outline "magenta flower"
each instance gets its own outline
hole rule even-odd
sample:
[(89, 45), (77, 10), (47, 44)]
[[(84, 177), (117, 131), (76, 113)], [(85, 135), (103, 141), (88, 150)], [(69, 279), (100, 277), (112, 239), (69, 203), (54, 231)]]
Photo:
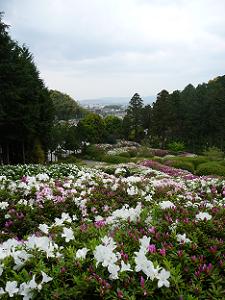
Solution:
[(159, 248), (159, 252), (162, 256), (166, 256), (166, 249), (164, 248), (160, 249)]
[(123, 298), (123, 292), (120, 290), (118, 290), (117, 293), (118, 298), (121, 299)]
[(148, 251), (151, 253), (155, 253), (156, 251), (156, 246), (154, 244), (150, 244), (148, 247)]
[(154, 227), (150, 227), (148, 230), (149, 232), (155, 234), (156, 230), (156, 228)]
[(14, 224), (12, 220), (9, 220), (5, 222), (5, 227), (8, 228), (12, 226)]
[(145, 280), (142, 275), (140, 279), (140, 284), (143, 289), (144, 289), (145, 285)]

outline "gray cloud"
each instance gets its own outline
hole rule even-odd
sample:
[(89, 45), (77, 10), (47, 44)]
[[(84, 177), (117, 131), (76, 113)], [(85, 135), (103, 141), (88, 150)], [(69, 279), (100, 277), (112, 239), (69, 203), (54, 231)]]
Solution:
[(115, 0), (19, 0), (0, 0), (1, 10), (5, 11), (5, 21), (11, 24), (10, 34), (15, 39), (28, 45), (42, 76), (49, 87), (58, 89), (69, 93), (77, 99), (107, 96), (130, 96), (136, 91), (143, 95), (150, 95), (155, 94), (164, 88), (170, 90), (182, 88), (190, 82), (196, 84), (222, 74), (225, 69), (225, 18), (225, 0), (219, 0)]

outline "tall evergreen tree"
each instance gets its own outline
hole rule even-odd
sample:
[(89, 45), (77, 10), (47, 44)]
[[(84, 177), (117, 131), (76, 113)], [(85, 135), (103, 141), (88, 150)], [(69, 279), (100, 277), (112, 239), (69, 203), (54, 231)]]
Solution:
[(32, 157), (33, 150), (37, 148), (37, 142), (40, 149), (47, 150), (48, 133), (52, 123), (52, 103), (48, 92), (39, 76), (39, 73), (33, 61), (33, 57), (25, 46), (21, 47), (11, 39), (8, 33), (8, 26), (3, 23), (1, 13), (0, 18), (0, 84), (1, 88), (0, 93), (0, 128), (2, 161), (6, 163), (13, 163), (35, 161)]
[(140, 97), (138, 93), (135, 93), (133, 97), (131, 99), (129, 103), (129, 105), (127, 109), (127, 116), (126, 118), (131, 127), (133, 139), (136, 141), (140, 141), (143, 136), (143, 101), (141, 97)]

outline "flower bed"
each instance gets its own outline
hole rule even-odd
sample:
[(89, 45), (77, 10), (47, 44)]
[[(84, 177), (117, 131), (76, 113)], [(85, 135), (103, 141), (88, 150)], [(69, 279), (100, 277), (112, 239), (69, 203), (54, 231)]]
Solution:
[(185, 177), (180, 173), (175, 175), (143, 166), (132, 164), (111, 168), (108, 175), (106, 166), (103, 170), (79, 168), (73, 165), (62, 165), (46, 167), (36, 165), (30, 166), (2, 167), (0, 179), (0, 220), (1, 224), (0, 241), (0, 292), (2, 299), (14, 298), (21, 299), (225, 299), (224, 271), (225, 261), (225, 234), (224, 230), (225, 220), (225, 181), (218, 178)]

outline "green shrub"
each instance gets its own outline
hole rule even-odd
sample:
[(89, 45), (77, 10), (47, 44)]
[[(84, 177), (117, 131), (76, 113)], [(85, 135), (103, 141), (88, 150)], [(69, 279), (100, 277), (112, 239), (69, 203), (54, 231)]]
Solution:
[(184, 151), (185, 147), (184, 143), (182, 142), (172, 142), (168, 144), (169, 151), (170, 150), (175, 152)]
[(123, 163), (127, 163), (131, 160), (129, 158), (120, 156), (118, 156), (106, 155), (102, 157), (102, 161), (109, 163), (116, 164)]
[(205, 151), (203, 153), (209, 160), (214, 161), (222, 160), (224, 156), (224, 154), (219, 148), (215, 147), (211, 147), (209, 148)]
[(220, 164), (223, 166), (225, 166), (225, 159), (221, 161), (220, 160)]
[(94, 160), (101, 161), (103, 156), (104, 156), (105, 152), (103, 149), (99, 148), (94, 145), (89, 145), (91, 146), (88, 146), (85, 152), (85, 158), (88, 159)]
[(147, 147), (143, 147), (143, 145), (139, 150), (137, 154), (138, 157), (145, 157), (149, 158), (153, 156), (152, 153), (151, 149)]
[(198, 166), (197, 169), (197, 175), (212, 175), (225, 176), (225, 166), (222, 165), (217, 162), (206, 162), (208, 163), (203, 163)]
[(123, 152), (118, 155), (122, 157), (130, 158), (131, 156), (129, 152)]
[(193, 163), (188, 161), (182, 160), (172, 160), (172, 162), (171, 166), (177, 168), (189, 171), (192, 173), (196, 172), (195, 171), (195, 168)]
[(137, 150), (129, 150), (130, 157), (136, 157), (137, 155)]
[(195, 157), (189, 157), (183, 158), (185, 161), (190, 162), (193, 164), (195, 169), (197, 169), (198, 166), (203, 163), (207, 163), (208, 161), (207, 157), (202, 156), (199, 156)]
[(58, 161), (58, 163), (78, 163), (79, 161), (74, 155), (70, 155), (66, 157), (61, 157)]

